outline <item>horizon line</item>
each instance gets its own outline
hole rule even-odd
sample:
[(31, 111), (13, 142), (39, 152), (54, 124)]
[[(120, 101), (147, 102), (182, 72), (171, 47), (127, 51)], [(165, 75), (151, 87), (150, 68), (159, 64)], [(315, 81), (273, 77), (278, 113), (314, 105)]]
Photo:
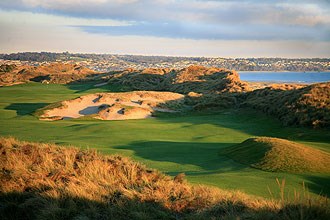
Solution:
[(189, 58), (214, 58), (235, 59), (285, 59), (330, 59), (330, 57), (288, 57), (284, 56), (268, 57), (256, 57), (250, 56), (252, 57), (246, 57), (218, 56), (201, 56), (195, 55), (197, 56), (185, 55), (178, 55), (158, 54), (148, 54), (130, 53), (132, 54), (126, 53), (107, 53), (87, 52), (76, 52), (64, 51), (60, 52), (46, 51), (19, 51), (15, 52), (0, 52), (1, 55), (7, 55), (23, 53), (49, 53), (62, 54), (66, 53), (73, 54), (84, 54), (105, 55), (109, 55), (130, 56), (134, 56), (155, 57), (159, 56), (164, 57), (168, 57)]

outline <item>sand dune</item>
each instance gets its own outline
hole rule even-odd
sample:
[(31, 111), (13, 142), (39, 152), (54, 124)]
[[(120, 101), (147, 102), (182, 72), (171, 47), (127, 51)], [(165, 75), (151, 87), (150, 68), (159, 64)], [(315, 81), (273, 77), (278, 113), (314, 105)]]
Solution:
[(167, 92), (141, 91), (135, 91), (137, 92), (117, 93), (100, 93), (87, 95), (71, 100), (63, 101), (60, 107), (45, 110), (39, 119), (44, 120), (54, 120), (76, 118), (87, 116), (103, 120), (116, 120), (139, 119), (151, 117), (154, 111), (167, 112), (175, 112), (175, 110), (159, 105), (168, 101), (181, 102), (185, 96), (177, 93)]

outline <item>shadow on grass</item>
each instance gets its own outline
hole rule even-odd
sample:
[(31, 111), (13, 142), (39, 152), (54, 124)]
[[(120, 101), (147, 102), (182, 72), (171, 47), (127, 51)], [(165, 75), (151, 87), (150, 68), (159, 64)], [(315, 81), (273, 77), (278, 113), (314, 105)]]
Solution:
[[(138, 199), (131, 199), (126, 197), (119, 192), (107, 196), (101, 201), (90, 200), (85, 198), (75, 197), (63, 194), (58, 198), (54, 198), (42, 195), (36, 191), (20, 192), (0, 193), (0, 218), (3, 220), (19, 220), (23, 219), (28, 220), (38, 219), (42, 220), (63, 219), (119, 219), (117, 220), (126, 219), (214, 219), (271, 219), (275, 220), (284, 219), (329, 219), (329, 212), (322, 206), (303, 204), (292, 204), (288, 203), (278, 210), (268, 207), (261, 207), (251, 208), (241, 201), (237, 200), (223, 200), (214, 205), (204, 209), (198, 207), (190, 208), (189, 206), (179, 211), (164, 207), (163, 203), (152, 201), (142, 201)], [(173, 203), (180, 203), (185, 201), (173, 201)]]
[(89, 91), (90, 90), (95, 90), (95, 92), (124, 92), (131, 91), (133, 90), (126, 89), (119, 85), (110, 84), (106, 84), (101, 86), (94, 86), (101, 83), (104, 81), (90, 81), (88, 82), (74, 82), (64, 85), (69, 89), (75, 91), (75, 93), (84, 93)]
[[(237, 163), (230, 159), (218, 155), (219, 149), (232, 145), (234, 143), (205, 143), (183, 142), (157, 141), (150, 141), (148, 142), (135, 142), (130, 145), (124, 146), (114, 147), (117, 149), (121, 149), (130, 150), (134, 151), (134, 155), (141, 157), (148, 160), (164, 162), (169, 162), (178, 164), (183, 165), (190, 165), (197, 166), (203, 170), (199, 172), (195, 172), (187, 170), (185, 173), (191, 175), (199, 175), (205, 171), (205, 174), (218, 173), (229, 171), (239, 170), (247, 167), (238, 163)], [(178, 173), (170, 173), (174, 175)]]
[(310, 191), (317, 193), (321, 195), (324, 195), (328, 197), (330, 196), (330, 186), (329, 188), (330, 180), (330, 175), (318, 176), (314, 176), (314, 175), (312, 176), (305, 176), (306, 179), (309, 180), (307, 186)]
[[(88, 82), (82, 83), (74, 82), (72, 83), (66, 84), (65, 86), (69, 89), (75, 91), (75, 93), (81, 93), (85, 92), (89, 90), (96, 89), (97, 87), (93, 86), (98, 83), (94, 82)], [(101, 86), (100, 88), (102, 88)]]
[(315, 129), (306, 127), (288, 126), (283, 126), (278, 119), (254, 110), (246, 108), (226, 108), (216, 111), (206, 111), (200, 112), (200, 111), (177, 114), (165, 113), (157, 113), (157, 120), (163, 121), (169, 123), (189, 123), (186, 127), (197, 125), (208, 124), (239, 131), (254, 136), (263, 136), (287, 139), (293, 141), (319, 142), (330, 143), (330, 134), (329, 129), (323, 128)]
[[(175, 172), (165, 172), (169, 175), (174, 176), (182, 172), (189, 176), (199, 176), (224, 173), (229, 172), (239, 172), (247, 168), (253, 168), (251, 167), (237, 162), (223, 155), (219, 155), (220, 150), (235, 144), (236, 143), (210, 143), (188, 142), (155, 141), (150, 141), (148, 142), (134, 142), (129, 145), (114, 147), (117, 149), (130, 150), (134, 152), (134, 156), (140, 157), (147, 160), (160, 162), (164, 162), (163, 166), (176, 166), (178, 167)], [(330, 178), (326, 176), (321, 176), (303, 175), (308, 181), (306, 184), (309, 190), (314, 193), (329, 196), (330, 192), (327, 186), (330, 182)], [(167, 164), (169, 163), (175, 163), (173, 164)], [(267, 172), (265, 171), (260, 171), (261, 172)]]
[(130, 199), (124, 196), (119, 192), (104, 198), (105, 202), (96, 201), (82, 198), (63, 195), (58, 199), (40, 195), (38, 191), (30, 192), (13, 192), (0, 194), (0, 219), (5, 220), (19, 220), (23, 219), (27, 220), (42, 219), (48, 220), (55, 219), (134, 219), (176, 219), (179, 213), (167, 209), (158, 203), (150, 201), (143, 202), (135, 199)]
[(37, 110), (44, 107), (48, 105), (50, 103), (13, 103), (4, 108), (7, 110), (15, 110), (18, 116), (30, 115), (31, 114)]

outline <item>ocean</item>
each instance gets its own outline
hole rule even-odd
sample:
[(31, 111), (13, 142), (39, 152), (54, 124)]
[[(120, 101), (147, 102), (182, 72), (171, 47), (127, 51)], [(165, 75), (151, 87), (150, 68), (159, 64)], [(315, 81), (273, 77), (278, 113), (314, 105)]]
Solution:
[(254, 82), (262, 82), (293, 83), (310, 83), (325, 82), (330, 81), (330, 72), (272, 72), (247, 71), (241, 71), (239, 72), (241, 80), (245, 81)]

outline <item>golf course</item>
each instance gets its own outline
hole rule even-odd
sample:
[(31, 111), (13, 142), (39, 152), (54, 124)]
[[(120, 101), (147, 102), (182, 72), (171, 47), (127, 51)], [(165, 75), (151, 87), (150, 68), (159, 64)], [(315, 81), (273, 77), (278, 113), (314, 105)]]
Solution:
[(0, 5), (0, 87), (0, 220), (330, 220), (330, 0), (313, 1), (173, 0), (169, 1), (127, 0), (1, 0)]
[[(298, 126), (285, 126), (277, 119), (261, 112), (248, 108), (226, 108), (215, 111), (197, 111), (170, 113), (166, 112), (158, 113), (157, 116), (144, 119), (111, 121), (86, 118), (52, 121), (41, 121), (36, 115), (36, 111), (50, 104), (90, 94), (102, 92), (120, 92), (118, 85), (106, 84), (95, 88), (94, 83), (56, 84), (48, 84), (29, 82), (29, 83), (0, 88), (0, 135), (4, 137), (13, 137), (19, 140), (58, 144), (66, 146), (76, 146), (84, 149), (93, 148), (103, 154), (114, 154), (131, 157), (135, 161), (140, 162), (151, 168), (156, 169), (174, 177), (180, 173), (184, 173), (189, 183), (214, 186), (223, 189), (237, 190), (252, 195), (268, 198), (279, 198), (279, 187), (276, 180), (281, 181), (285, 179), (285, 195), (292, 198), (295, 191), (304, 191), (303, 185), (307, 186), (309, 193), (313, 196), (319, 195), (330, 196), (330, 173), (306, 172), (293, 173), (265, 171), (248, 165), (221, 153), (224, 149), (240, 143), (250, 138), (267, 136), (285, 139), (328, 153), (330, 152), (330, 131), (325, 128), (314, 128)], [(253, 156), (253, 148), (249, 153)]]

